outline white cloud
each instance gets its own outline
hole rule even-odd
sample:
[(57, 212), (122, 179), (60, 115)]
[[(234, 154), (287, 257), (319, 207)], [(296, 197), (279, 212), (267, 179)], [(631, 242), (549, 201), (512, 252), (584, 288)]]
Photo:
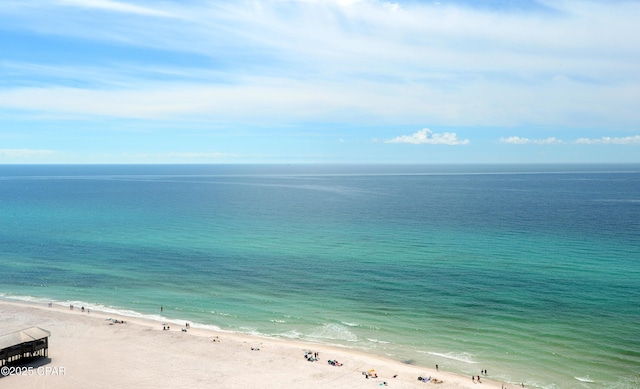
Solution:
[(455, 145), (464, 145), (469, 144), (469, 140), (467, 139), (462, 140), (458, 139), (457, 134), (452, 132), (434, 133), (430, 130), (425, 128), (411, 135), (404, 135), (388, 140), (384, 141), (384, 143), (397, 143), (420, 144), (432, 144)]
[[(349, 88), (342, 85), (327, 83), (323, 85), (309, 84), (279, 78), (269, 79), (241, 80), (237, 83), (221, 85), (204, 85), (189, 83), (172, 83), (160, 84), (132, 82), (128, 88), (85, 89), (68, 87), (46, 87), (0, 90), (0, 106), (19, 110), (45, 112), (63, 115), (94, 116), (151, 119), (183, 118), (187, 115), (218, 120), (284, 120), (302, 120), (312, 118), (318, 119), (330, 117), (334, 120), (364, 122), (363, 113), (372, 122), (390, 115), (412, 115), (412, 108), (389, 100), (375, 83), (352, 83)], [(436, 111), (438, 105), (424, 112)]]
[(504, 137), (500, 139), (500, 143), (513, 144), (521, 145), (524, 144), (532, 144), (541, 145), (556, 144), (560, 144), (564, 142), (554, 137), (550, 137), (545, 139), (531, 139), (522, 137), (514, 136), (509, 137), (505, 138)]
[(362, 2), (364, 0), (335, 0), (336, 3), (342, 6), (351, 6), (358, 3)]
[(28, 159), (41, 157), (45, 156), (49, 156), (54, 154), (57, 152), (50, 150), (28, 149), (0, 149), (0, 158), (17, 159)]
[[(82, 114), (86, 112), (117, 117), (150, 117), (155, 110), (163, 115), (190, 113), (218, 115), (219, 120), (236, 120), (235, 109), (247, 112), (270, 112), (274, 120), (285, 120), (297, 108), (294, 120), (324, 117), (361, 123), (365, 120), (456, 126), (550, 125), (623, 127), (640, 122), (640, 72), (637, 41), (628, 37), (640, 35), (640, 5), (636, 2), (618, 2), (557, 0), (544, 2), (550, 11), (495, 12), (487, 8), (471, 8), (453, 4), (439, 6), (429, 2), (407, 2), (396, 8), (397, 2), (377, 0), (238, 1), (224, 2), (144, 2), (154, 7), (112, 0), (38, 0), (39, 6), (24, 6), (18, 0), (5, 0), (14, 5), (0, 11), (23, 29), (31, 29), (41, 36), (62, 35), (85, 40), (159, 49), (169, 57), (191, 55), (202, 60), (199, 68), (184, 60), (173, 68), (170, 62), (161, 63), (133, 57), (117, 57), (78, 69), (82, 65), (48, 65), (66, 69), (49, 78), (46, 88), (4, 88), (8, 97), (0, 96), (0, 107)], [(25, 67), (13, 79), (42, 80)], [(134, 16), (176, 16), (175, 23), (160, 19)], [(99, 14), (71, 11), (84, 8), (109, 11)], [(70, 91), (66, 86), (88, 85), (86, 90)], [(14, 94), (26, 97), (17, 103), (10, 99)], [(143, 68), (132, 71), (126, 67), (134, 63)]]
[[(634, 144), (640, 144), (640, 135), (634, 135), (636, 136), (618, 137), (585, 138), (580, 138), (574, 141), (575, 144), (589, 144), (594, 145), (613, 144), (617, 145)], [(531, 144), (543, 145), (552, 144), (563, 144), (564, 142), (554, 137), (550, 137), (545, 139), (532, 139), (524, 137), (515, 136), (499, 138), (501, 143), (518, 145)]]
[(529, 138), (524, 138), (516, 136), (512, 136), (512, 137), (505, 138), (501, 138), (500, 141), (501, 143), (514, 144), (526, 144), (530, 142)]
[(170, 13), (163, 11), (117, 1), (107, 0), (60, 0), (61, 4), (87, 8), (91, 8), (123, 13), (128, 13), (148, 16), (171, 17)]
[(618, 137), (604, 137), (595, 139), (585, 138), (580, 138), (575, 141), (575, 143), (580, 144), (610, 144), (621, 145), (636, 144), (640, 144), (640, 135), (634, 135), (636, 136)]
[(172, 152), (156, 155), (162, 157), (167, 157), (173, 159), (221, 159), (233, 157), (237, 157), (237, 155), (229, 153), (215, 152)]
[(386, 8), (394, 12), (399, 10), (400, 8), (400, 4), (396, 2), (384, 2), (383, 5)]

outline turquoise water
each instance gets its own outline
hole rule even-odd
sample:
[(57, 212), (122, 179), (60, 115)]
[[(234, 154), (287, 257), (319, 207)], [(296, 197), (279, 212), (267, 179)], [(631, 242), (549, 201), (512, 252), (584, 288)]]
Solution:
[(471, 376), (486, 368), (491, 378), (543, 388), (640, 388), (640, 165), (400, 166), (214, 165), (210, 166), (0, 166), (0, 297), (82, 305), (154, 318), (162, 318), (235, 331), (341, 345), (368, 351), (410, 363), (434, 366)]

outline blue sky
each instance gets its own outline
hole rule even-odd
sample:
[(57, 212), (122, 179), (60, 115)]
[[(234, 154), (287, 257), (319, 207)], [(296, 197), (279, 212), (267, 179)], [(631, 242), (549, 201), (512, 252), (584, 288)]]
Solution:
[(640, 162), (640, 18), (640, 1), (513, 0), (441, 1), (317, 0), (216, 1), (198, 0), (1, 0), (0, 11), (0, 163), (509, 163)]

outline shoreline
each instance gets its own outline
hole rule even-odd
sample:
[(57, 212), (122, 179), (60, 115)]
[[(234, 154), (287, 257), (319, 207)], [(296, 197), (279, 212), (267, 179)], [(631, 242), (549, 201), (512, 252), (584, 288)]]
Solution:
[[(35, 326), (51, 331), (48, 361), (35, 360), (34, 365), (61, 369), (65, 374), (0, 377), (0, 382), (10, 382), (10, 386), (16, 388), (42, 387), (47, 388), (82, 387), (90, 383), (92, 387), (102, 388), (135, 386), (143, 388), (175, 386), (236, 388), (241, 387), (279, 388), (286, 387), (367, 388), (384, 386), (406, 388), (434, 385), (439, 388), (502, 388), (521, 388), (521, 386), (492, 380), (487, 376), (481, 376), (481, 384), (468, 377), (442, 370), (404, 363), (352, 349), (297, 340), (264, 337), (208, 328), (191, 327), (184, 333), (185, 324), (177, 325), (172, 320), (170, 330), (165, 331), (161, 321), (94, 310), (82, 312), (78, 306), (72, 310), (57, 303), (50, 307), (45, 303), (14, 301), (0, 298), (0, 312), (4, 322), (0, 335)], [(319, 353), (318, 361), (310, 362), (305, 359), (305, 352)], [(373, 369), (378, 377), (367, 379), (362, 373)], [(431, 383), (420, 382), (417, 377), (432, 377)], [(338, 360), (342, 365), (337, 367), (329, 364), (329, 360)], [(435, 385), (434, 377), (443, 382)]]

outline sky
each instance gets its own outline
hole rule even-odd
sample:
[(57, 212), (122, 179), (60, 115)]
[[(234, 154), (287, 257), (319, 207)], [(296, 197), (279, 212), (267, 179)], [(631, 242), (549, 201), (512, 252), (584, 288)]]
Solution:
[(640, 0), (442, 0), (438, 1), (320, 0), (1, 0), (0, 5), (0, 164), (61, 163), (630, 163), (640, 162)]

